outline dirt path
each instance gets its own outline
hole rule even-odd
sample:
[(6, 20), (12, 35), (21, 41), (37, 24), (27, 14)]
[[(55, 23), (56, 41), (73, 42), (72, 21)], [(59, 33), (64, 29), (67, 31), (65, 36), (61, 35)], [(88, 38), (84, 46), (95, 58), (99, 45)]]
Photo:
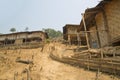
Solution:
[[(37, 70), (33, 71), (33, 74), (37, 74), (38, 72), (35, 73), (35, 71), (39, 71), (39, 75), (35, 77), (35, 78), (34, 80), (38, 79), (41, 80), (95, 80), (96, 78), (96, 73), (94, 72), (88, 71), (81, 68), (74, 67), (66, 64), (62, 63), (52, 60), (49, 56), (50, 52), (49, 54), (49, 49), (47, 52), (41, 53), (37, 55), (36, 56), (34, 61), (35, 63), (36, 68), (35, 69)], [(104, 74), (100, 74), (99, 76), (99, 80), (114, 80), (109, 76)], [(36, 78), (37, 77), (39, 78)]]
[[(95, 76), (96, 74), (92, 72), (85, 71), (84, 69), (80, 69), (80, 68), (73, 67), (69, 65), (58, 62), (51, 59), (49, 57), (47, 54), (43, 54), (40, 62), (36, 64), (36, 66), (37, 64), (36, 69), (38, 69), (37, 71), (39, 70), (40, 71), (40, 75), (39, 76), (40, 80), (95, 80)], [(106, 76), (105, 77), (105, 78), (104, 77), (103, 75), (102, 78), (104, 78), (104, 79), (101, 80), (110, 80), (110, 78)], [(42, 65), (41, 63), (42, 61)]]

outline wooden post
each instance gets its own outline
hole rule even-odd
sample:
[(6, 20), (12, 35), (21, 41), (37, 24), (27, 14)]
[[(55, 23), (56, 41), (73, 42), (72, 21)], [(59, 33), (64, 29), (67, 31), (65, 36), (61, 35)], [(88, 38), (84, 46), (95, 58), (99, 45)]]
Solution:
[(14, 80), (17, 80), (18, 72), (14, 72)]
[(96, 77), (95, 80), (99, 80), (100, 76), (100, 72), (99, 67), (96, 73)]
[(101, 59), (103, 59), (103, 51), (101, 49)]
[(30, 72), (29, 69), (25, 69), (27, 73), (27, 80), (31, 80), (30, 76)]
[(69, 45), (71, 45), (71, 39), (69, 34), (68, 37)]
[(87, 30), (85, 21), (84, 17), (86, 16), (83, 14), (82, 15), (82, 19), (84, 26), (85, 33), (87, 44), (88, 49), (90, 49), (90, 44), (89, 43)]
[(80, 46), (80, 40), (79, 33), (77, 33), (77, 35), (78, 47)]
[(116, 55), (114, 51), (113, 53), (113, 57), (116, 57)]
[(89, 61), (90, 59), (91, 58), (87, 57), (87, 63), (86, 61), (87, 65), (87, 69), (89, 72), (90, 68), (89, 63), (90, 65)]
[(89, 56), (90, 60), (92, 57), (90, 53)]
[(80, 42), (80, 47), (82, 45), (81, 40), (81, 38), (79, 36)]

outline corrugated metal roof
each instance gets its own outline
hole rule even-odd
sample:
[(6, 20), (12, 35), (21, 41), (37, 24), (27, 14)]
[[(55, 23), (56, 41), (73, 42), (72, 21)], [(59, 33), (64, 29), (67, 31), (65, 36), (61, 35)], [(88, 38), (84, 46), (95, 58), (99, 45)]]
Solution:
[(34, 33), (38, 32), (43, 33), (45, 32), (39, 31), (33, 31), (29, 32), (27, 31), (25, 32), (19, 32), (6, 34), (0, 34), (0, 36), (10, 35), (21, 34), (25, 34)]

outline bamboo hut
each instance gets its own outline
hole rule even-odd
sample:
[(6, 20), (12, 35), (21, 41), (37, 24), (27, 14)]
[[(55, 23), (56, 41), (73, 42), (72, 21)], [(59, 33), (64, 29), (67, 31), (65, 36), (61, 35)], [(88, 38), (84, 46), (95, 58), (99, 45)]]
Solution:
[(84, 34), (80, 33), (80, 29), (79, 31), (80, 25), (68, 24), (66, 24), (63, 28), (63, 39), (67, 41), (68, 43), (72, 45), (73, 44), (78, 45), (79, 43), (79, 46), (82, 42), (82, 44), (86, 44), (85, 38)]
[[(90, 46), (90, 48), (99, 48), (107, 46), (119, 46), (120, 44), (120, 29), (119, 31), (120, 25), (120, 10), (119, 6), (120, 4), (120, 0), (104, 0), (100, 2), (96, 7), (87, 9), (86, 10), (83, 16), (84, 20), (83, 18), (81, 22), (80, 23), (80, 30), (83, 31), (85, 32), (83, 33), (87, 33), (88, 43)], [(84, 27), (84, 25), (86, 28), (86, 31)], [(85, 25), (84, 24), (85, 21)]]
[(47, 33), (45, 33), (41, 31), (34, 31), (30, 32), (21, 32), (6, 34), (1, 34), (0, 37), (0, 45), (5, 45), (14, 44), (18, 44), (31, 43), (39, 43), (45, 41), (45, 39), (49, 38), (48, 37)]

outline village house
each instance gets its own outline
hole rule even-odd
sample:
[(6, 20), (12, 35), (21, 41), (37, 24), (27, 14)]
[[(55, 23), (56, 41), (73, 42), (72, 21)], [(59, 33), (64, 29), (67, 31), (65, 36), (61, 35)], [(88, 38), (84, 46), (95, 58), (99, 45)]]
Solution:
[(87, 35), (86, 38), (88, 38), (88, 43), (86, 44), (88, 44), (90, 48), (99, 48), (107, 46), (116, 46), (120, 45), (120, 7), (119, 9), (120, 4), (120, 0), (104, 0), (100, 2), (96, 7), (87, 9), (86, 10), (84, 14), (82, 14), (83, 18), (81, 22), (80, 23), (80, 29), (82, 32), (83, 30), (86, 35)]
[[(80, 31), (80, 25), (70, 24), (66, 24), (63, 28), (63, 39), (67, 41), (69, 44), (79, 44), (79, 46), (82, 42), (82, 44), (86, 44), (85, 41), (86, 43), (84, 35), (79, 33)], [(81, 41), (81, 39), (82, 39), (82, 40)]]
[(47, 33), (40, 31), (33, 31), (31, 32), (19, 32), (7, 34), (1, 34), (0, 37), (0, 45), (4, 45), (13, 44), (18, 44), (31, 43), (39, 43), (45, 41), (45, 39), (49, 38), (48, 37)]

